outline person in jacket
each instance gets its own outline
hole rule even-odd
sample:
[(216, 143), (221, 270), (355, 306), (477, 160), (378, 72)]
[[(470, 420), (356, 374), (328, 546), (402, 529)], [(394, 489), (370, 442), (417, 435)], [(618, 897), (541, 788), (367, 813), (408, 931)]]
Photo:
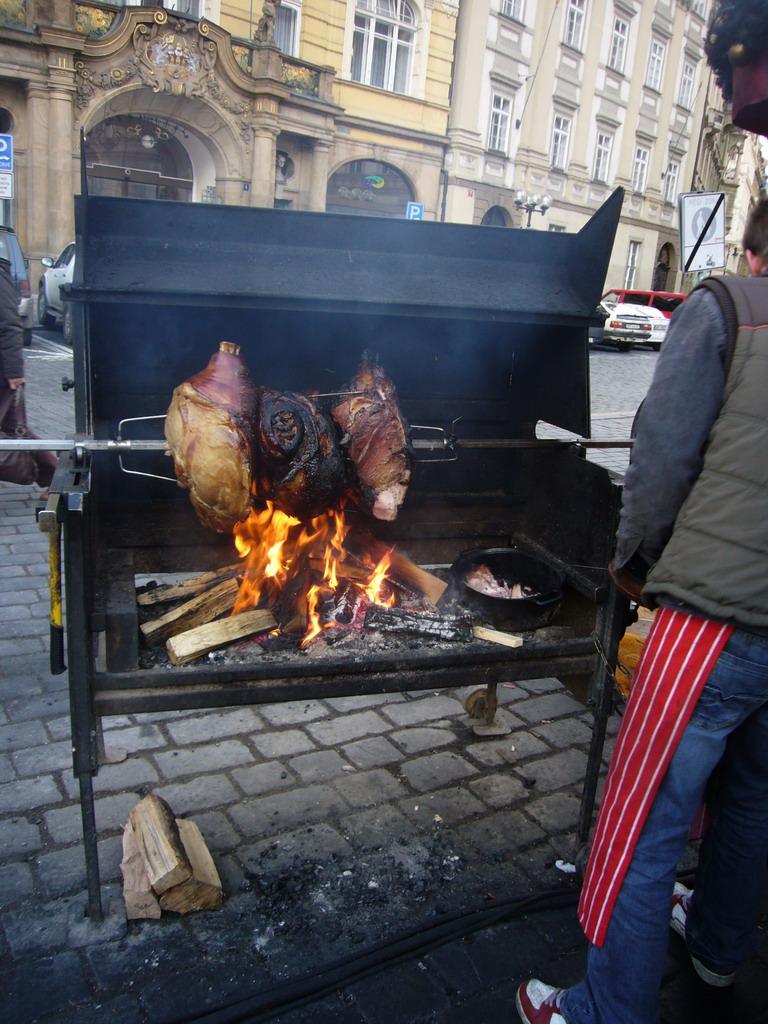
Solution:
[[(0, 257), (0, 432), (13, 433), (5, 428), (12, 415), (12, 403), (16, 397), (16, 392), (25, 384), (23, 349), (23, 326), (18, 314), (18, 302), (10, 271), (10, 263)], [(32, 453), (37, 465), (37, 483), (44, 488), (49, 488), (58, 461), (52, 452), (41, 451)], [(28, 437), (37, 437), (32, 431), (27, 431)]]
[[(579, 904), (579, 918), (590, 942), (585, 978), (564, 991), (533, 978), (519, 987), (517, 1008), (525, 1024), (658, 1024), (660, 988), (670, 926), (685, 938), (694, 970), (706, 984), (722, 988), (732, 985), (737, 968), (755, 952), (757, 914), (765, 882), (768, 853), (768, 381), (768, 200), (761, 200), (749, 215), (742, 244), (752, 277), (708, 281), (675, 310), (638, 423), (633, 456), (627, 471), (612, 576), (620, 591), (658, 610), (636, 673), (609, 770)], [(675, 882), (676, 870), (705, 794), (709, 820), (700, 851), (694, 892)]]

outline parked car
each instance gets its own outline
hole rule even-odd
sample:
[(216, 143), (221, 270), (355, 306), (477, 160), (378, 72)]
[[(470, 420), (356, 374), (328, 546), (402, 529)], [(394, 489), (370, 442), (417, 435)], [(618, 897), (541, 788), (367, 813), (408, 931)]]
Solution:
[(611, 345), (623, 352), (631, 350), (635, 344), (650, 344), (652, 335), (652, 324), (650, 318), (644, 314), (648, 307), (601, 302), (596, 311), (596, 316), (604, 321), (602, 326), (590, 328), (589, 337), (591, 343)]
[(62, 319), (62, 330), (65, 342), (71, 343), (71, 318), (69, 309), (62, 296), (61, 287), (72, 282), (75, 260), (75, 243), (71, 242), (62, 251), (57, 258), (43, 257), (41, 261), (46, 268), (40, 280), (37, 305), (37, 317), (41, 326), (52, 327), (58, 319)]
[(601, 300), (617, 303), (629, 303), (652, 307), (660, 311), (668, 320), (677, 307), (687, 296), (682, 293), (676, 293), (657, 291), (646, 291), (635, 289), (614, 289), (604, 294)]
[(10, 272), (19, 300), (18, 312), (22, 321), (24, 336), (24, 345), (28, 347), (32, 342), (33, 314), (33, 307), (30, 284), (28, 273), (29, 261), (23, 255), (19, 241), (13, 229), (6, 227), (0, 227), (0, 258), (6, 259), (10, 265)]

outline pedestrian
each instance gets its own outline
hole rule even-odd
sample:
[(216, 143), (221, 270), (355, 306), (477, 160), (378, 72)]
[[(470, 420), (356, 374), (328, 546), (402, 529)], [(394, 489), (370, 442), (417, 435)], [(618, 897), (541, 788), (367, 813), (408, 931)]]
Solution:
[[(0, 258), (0, 433), (17, 436), (17, 426), (25, 421), (23, 389), (25, 383), (23, 349), (23, 327), (18, 314), (18, 301), (11, 276), (9, 261)], [(50, 485), (58, 461), (51, 451), (32, 452), (36, 466), (35, 481), (46, 490)], [(24, 435), (32, 439), (38, 437), (27, 428)]]
[[(674, 313), (638, 423), (632, 459), (627, 471), (612, 576), (621, 591), (657, 611), (639, 664), (609, 770), (579, 904), (579, 918), (590, 942), (585, 978), (574, 987), (560, 990), (533, 978), (519, 987), (516, 1005), (525, 1024), (658, 1024), (660, 988), (670, 926), (685, 938), (694, 970), (709, 985), (726, 988), (756, 947), (756, 918), (765, 881), (768, 850), (768, 393), (768, 199), (752, 207), (742, 242), (752, 277), (707, 279)], [(694, 891), (675, 883), (676, 870), (705, 793), (709, 820), (700, 851)]]

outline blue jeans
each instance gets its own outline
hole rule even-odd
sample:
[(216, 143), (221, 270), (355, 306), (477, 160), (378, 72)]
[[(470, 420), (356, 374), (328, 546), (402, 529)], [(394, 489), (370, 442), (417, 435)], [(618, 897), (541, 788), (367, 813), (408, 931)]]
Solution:
[(737, 630), (730, 637), (707, 682), (651, 808), (616, 903), (603, 947), (589, 946), (586, 977), (563, 995), (561, 1010), (568, 1024), (659, 1024), (659, 990), (666, 957), (672, 897), (677, 865), (686, 847), (688, 831), (706, 789), (710, 821), (700, 852), (694, 896), (687, 923), (687, 944), (692, 955), (717, 973), (730, 973), (754, 953), (756, 919), (765, 878), (768, 849), (768, 638)]

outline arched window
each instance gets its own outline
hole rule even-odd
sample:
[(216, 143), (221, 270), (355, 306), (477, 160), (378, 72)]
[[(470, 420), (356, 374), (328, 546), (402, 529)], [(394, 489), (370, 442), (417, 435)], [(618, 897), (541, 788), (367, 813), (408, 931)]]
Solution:
[(488, 209), (482, 218), (481, 225), (486, 226), (506, 227), (509, 226), (506, 213), (502, 207), (498, 206), (493, 206)]
[(409, 91), (416, 24), (415, 12), (408, 0), (357, 0), (354, 27), (351, 77), (354, 81), (406, 95)]
[(331, 176), (328, 183), (326, 202), (326, 212), (396, 218), (405, 218), (407, 203), (414, 198), (412, 189), (405, 176), (392, 165), (372, 160), (357, 160), (344, 165)]
[(170, 121), (149, 116), (118, 115), (100, 123), (87, 133), (85, 144), (86, 165), (89, 192), (94, 195), (103, 195), (187, 201), (192, 200), (193, 171), (189, 156), (178, 136), (184, 137), (186, 133), (182, 126)]

